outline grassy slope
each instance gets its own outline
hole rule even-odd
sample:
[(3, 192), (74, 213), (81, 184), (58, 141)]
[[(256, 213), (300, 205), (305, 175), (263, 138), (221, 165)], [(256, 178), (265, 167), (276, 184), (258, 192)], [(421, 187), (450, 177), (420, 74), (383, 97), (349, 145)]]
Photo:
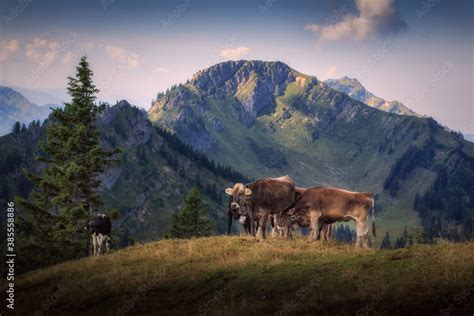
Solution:
[(357, 250), (349, 246), (331, 244), (322, 245), (318, 242), (310, 244), (300, 239), (291, 241), (275, 239), (259, 241), (244, 237), (212, 237), (191, 240), (166, 240), (132, 247), (98, 258), (86, 258), (31, 272), (18, 278), (16, 283), (17, 311), (21, 314), (29, 314), (38, 309), (44, 311), (64, 314), (73, 311), (90, 314), (126, 312), (133, 314), (238, 314), (266, 314), (279, 312), (320, 314), (351, 313), (370, 311), (380, 314), (416, 313), (423, 310), (424, 314), (438, 314), (442, 308), (455, 313), (473, 311), (472, 301), (474, 278), (474, 243), (421, 246), (389, 251), (371, 250)]

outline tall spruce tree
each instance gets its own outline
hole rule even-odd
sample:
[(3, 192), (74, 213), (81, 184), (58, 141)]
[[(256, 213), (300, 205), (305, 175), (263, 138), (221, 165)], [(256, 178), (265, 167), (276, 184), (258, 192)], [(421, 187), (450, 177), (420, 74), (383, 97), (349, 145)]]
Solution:
[(210, 235), (213, 228), (212, 223), (208, 217), (208, 208), (203, 204), (201, 193), (197, 187), (193, 187), (185, 197), (183, 206), (180, 212), (173, 215), (172, 222), (172, 226), (170, 230), (169, 236), (173, 238), (186, 238), (208, 236)]
[(97, 116), (105, 107), (96, 105), (96, 95), (99, 91), (92, 82), (93, 73), (86, 58), (82, 57), (76, 69), (76, 77), (68, 77), (68, 93), (71, 97), (71, 101), (64, 104), (64, 108), (54, 109), (50, 117), (51, 122), (47, 130), (47, 140), (41, 147), (43, 154), (36, 159), (47, 164), (41, 175), (28, 174), (35, 186), (28, 200), (19, 200), (20, 204), (26, 209), (29, 216), (25, 221), (26, 232), (35, 237), (36, 231), (32, 228), (43, 222), (44, 238), (60, 254), (62, 259), (81, 257), (87, 254), (88, 237), (83, 228), (86, 221), (102, 204), (102, 200), (98, 190), (100, 183), (98, 177), (104, 170), (118, 150), (106, 151), (101, 148), (99, 141), (99, 132), (96, 126)]

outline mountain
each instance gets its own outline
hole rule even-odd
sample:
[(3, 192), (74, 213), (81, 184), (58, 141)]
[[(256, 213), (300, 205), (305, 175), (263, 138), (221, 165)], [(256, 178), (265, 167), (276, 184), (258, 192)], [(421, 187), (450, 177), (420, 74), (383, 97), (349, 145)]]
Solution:
[(352, 98), (363, 103), (386, 112), (404, 115), (408, 115), (421, 116), (398, 101), (387, 101), (381, 98), (374, 96), (371, 92), (367, 91), (357, 79), (344, 76), (339, 79), (330, 79), (325, 81), (324, 83), (333, 89), (346, 94)]
[[(98, 122), (101, 138), (101, 144), (104, 148), (119, 147), (123, 152), (119, 158), (120, 162), (108, 169), (101, 175), (102, 185), (101, 190), (104, 196), (106, 212), (112, 209), (118, 210), (121, 215), (118, 222), (114, 223), (114, 243), (124, 246), (132, 240), (154, 240), (161, 237), (169, 229), (172, 214), (178, 210), (187, 191), (195, 185), (201, 189), (206, 203), (210, 209), (210, 216), (216, 223), (215, 233), (221, 233), (225, 231), (226, 215), (226, 200), (223, 189), (235, 181), (245, 182), (250, 180), (227, 167), (215, 164), (204, 156), (183, 143), (173, 135), (152, 125), (148, 120), (146, 112), (132, 106), (126, 101), (121, 101), (102, 113)], [(27, 130), (17, 134), (11, 134), (0, 137), (0, 203), (10, 201), (17, 195), (26, 197), (31, 189), (31, 185), (23, 175), (22, 170), (27, 169), (39, 174), (43, 165), (33, 159), (39, 154), (38, 145), (45, 137), (46, 124), (42, 126), (32, 124)]]
[(8, 87), (20, 93), (31, 102), (40, 105), (52, 104), (59, 105), (70, 98), (67, 94), (67, 90), (64, 88), (47, 88), (43, 89), (37, 88), (27, 88), (19, 86), (7, 80), (0, 80), (0, 86)]
[(155, 124), (176, 133), (184, 142), (203, 152), (212, 159), (231, 166), (247, 175), (255, 178), (288, 174), (301, 186), (307, 187), (321, 185), (335, 186), (360, 191), (369, 191), (377, 194), (377, 218), (382, 230), (388, 230), (392, 236), (401, 235), (405, 226), (423, 225), (432, 232), (426, 237), (447, 236), (448, 224), (457, 223), (466, 229), (466, 234), (472, 234), (469, 217), (474, 215), (474, 144), (463, 140), (459, 134), (447, 131), (432, 119), (410, 115), (398, 115), (376, 109), (330, 87), (313, 76), (303, 74), (280, 62), (246, 61), (242, 60), (221, 63), (196, 73), (187, 83), (172, 87), (167, 93), (159, 93), (148, 113), (149, 119)]
[(27, 99), (36, 104), (45, 105), (52, 104), (59, 105), (63, 103), (65, 99), (63, 99), (49, 92), (40, 90), (30, 89), (19, 87), (10, 87), (12, 88), (26, 97)]
[(474, 134), (469, 133), (465, 133), (464, 135), (465, 139), (471, 142), (474, 142)]
[(0, 116), (2, 117), (2, 121), (0, 124), (0, 136), (11, 132), (13, 126), (16, 121), (27, 124), (35, 120), (42, 120), (46, 118), (50, 112), (50, 106), (54, 107), (56, 105), (51, 105), (39, 106), (31, 102), (20, 93), (8, 87), (0, 86)]

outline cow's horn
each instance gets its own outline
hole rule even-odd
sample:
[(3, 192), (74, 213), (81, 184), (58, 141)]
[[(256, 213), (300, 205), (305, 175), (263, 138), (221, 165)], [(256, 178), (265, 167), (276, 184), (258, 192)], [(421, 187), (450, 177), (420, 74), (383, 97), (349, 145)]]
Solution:
[(234, 192), (233, 188), (227, 188), (225, 191), (226, 194), (232, 196), (233, 194), (233, 190)]
[(251, 189), (247, 188), (245, 190), (245, 194), (246, 196), (250, 196), (252, 193)]

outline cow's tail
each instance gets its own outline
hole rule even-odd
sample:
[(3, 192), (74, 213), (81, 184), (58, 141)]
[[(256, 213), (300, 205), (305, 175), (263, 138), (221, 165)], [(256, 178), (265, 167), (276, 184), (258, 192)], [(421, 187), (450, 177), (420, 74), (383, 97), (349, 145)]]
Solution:
[(372, 204), (371, 207), (372, 226), (372, 233), (374, 237), (376, 237), (376, 233), (375, 218), (374, 214), (375, 212), (375, 199), (373, 196), (371, 199)]

